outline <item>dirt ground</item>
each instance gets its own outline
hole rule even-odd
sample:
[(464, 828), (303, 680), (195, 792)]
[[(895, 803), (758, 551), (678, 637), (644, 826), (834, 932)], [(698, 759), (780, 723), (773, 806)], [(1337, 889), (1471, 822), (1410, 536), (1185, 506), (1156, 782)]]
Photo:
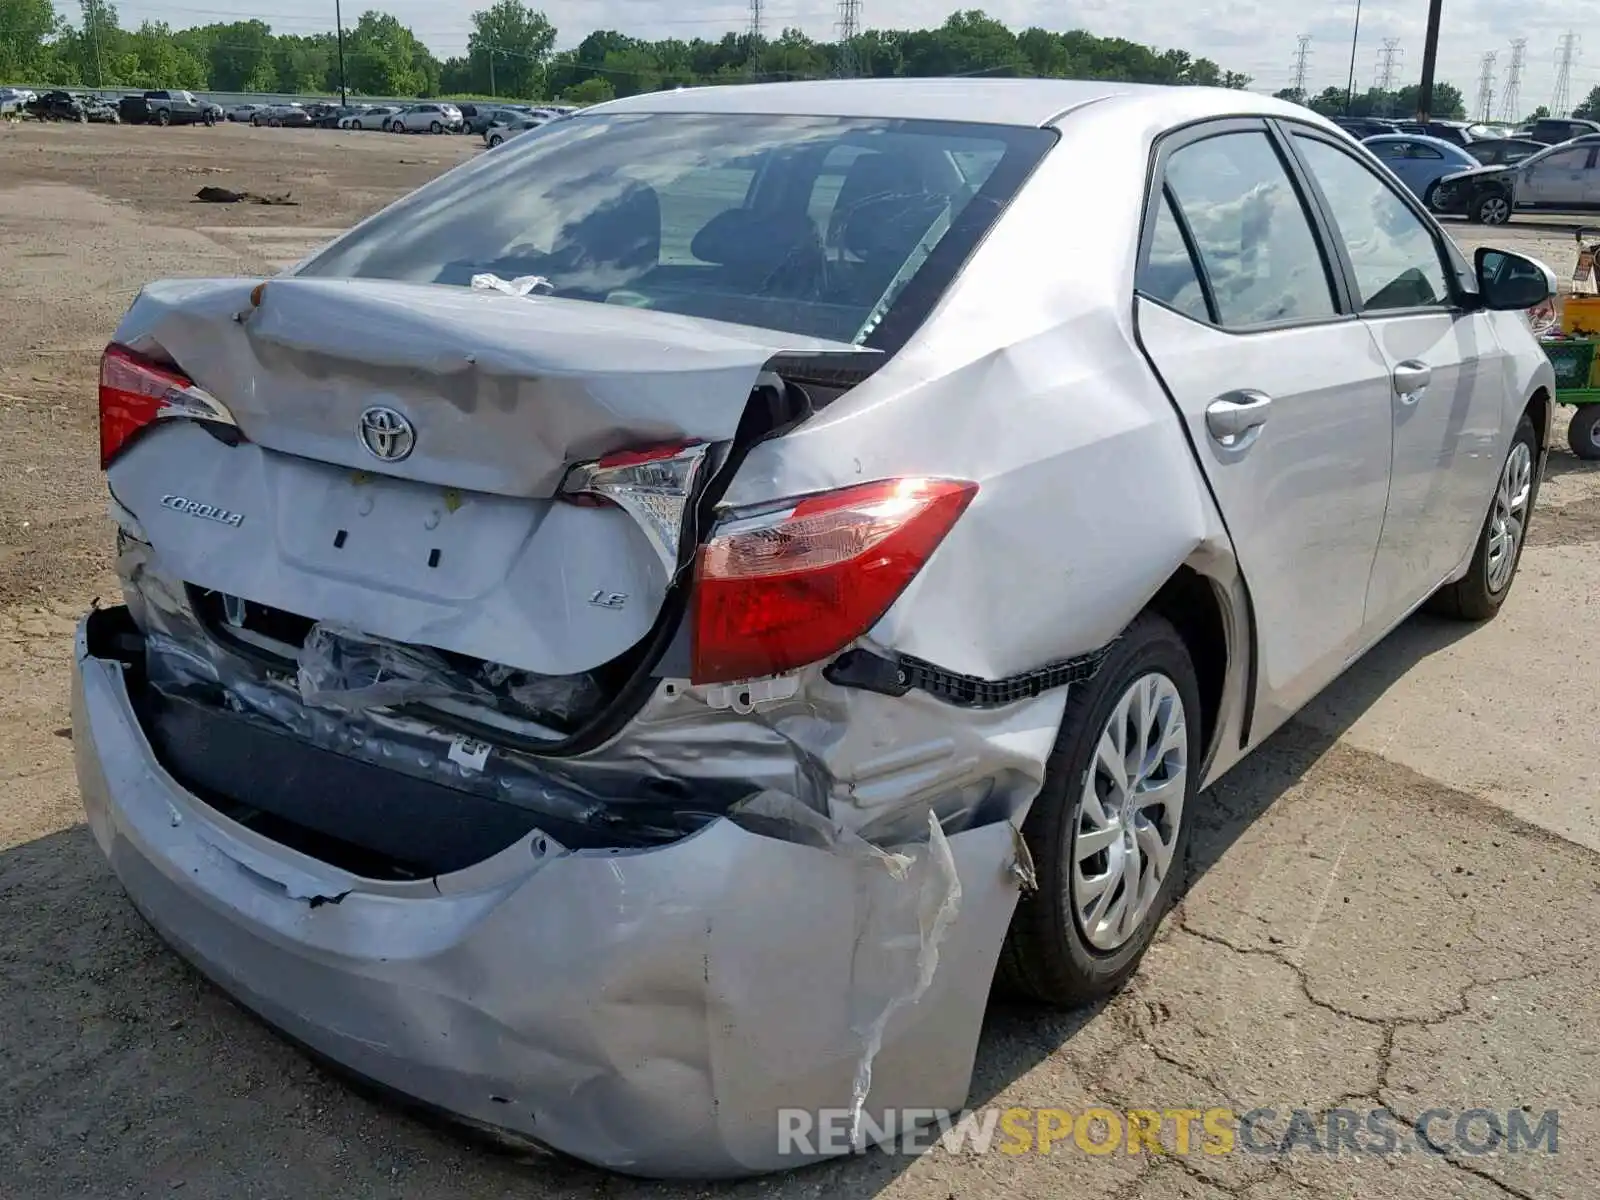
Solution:
[[(993, 1195), (1109, 1200), (1588, 1199), (1600, 1193), (1600, 976), (1592, 938), (1600, 913), (1600, 783), (1594, 715), (1600, 664), (1600, 472), (1556, 450), (1515, 593), (1496, 622), (1473, 629), (1412, 620), (1200, 802), (1191, 885), (1132, 986), (1100, 1011), (1063, 1015), (996, 1007), (979, 1048), (973, 1106), (1390, 1110), (1407, 1123), (1431, 1109), (1560, 1110), (1557, 1153), (1445, 1154), (1339, 1155), (1089, 1155), (1066, 1141), (1049, 1154), (873, 1154), (742, 1185), (680, 1187), (639, 1183), (556, 1162), (510, 1158), (351, 1089), (241, 1013), (164, 949), (129, 907), (84, 828), (71, 764), (68, 693), (72, 625), (95, 597), (115, 597), (96, 451), (94, 383), (98, 352), (142, 281), (165, 275), (260, 272), (282, 265), (391, 198), (477, 151), (475, 139), (241, 129), (0, 126), (0, 1195), (43, 1198), (182, 1194), (195, 1197), (840, 1196), (942, 1200)], [(1569, 226), (1519, 221), (1492, 240), (1541, 253), (1562, 276), (1570, 270)], [(297, 208), (200, 205), (190, 199), (203, 184), (293, 194)]]

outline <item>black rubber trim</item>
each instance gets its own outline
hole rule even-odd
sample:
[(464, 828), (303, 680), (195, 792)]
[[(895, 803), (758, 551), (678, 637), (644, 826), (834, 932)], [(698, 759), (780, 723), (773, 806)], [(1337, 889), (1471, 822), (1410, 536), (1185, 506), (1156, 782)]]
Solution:
[(139, 716), (160, 763), (184, 789), (227, 816), (276, 840), (361, 874), (425, 877), (473, 866), (538, 829), (570, 848), (628, 846), (628, 840), (506, 803), (356, 760), (273, 730), (250, 717), (146, 688), (138, 697)]
[(971, 708), (999, 707), (1075, 683), (1087, 681), (1095, 675), (1115, 642), (1090, 653), (995, 681), (950, 671), (924, 660), (906, 655), (883, 657), (861, 649), (846, 651), (824, 669), (824, 677), (837, 686), (853, 688), (890, 696), (902, 696), (915, 688), (953, 705)]

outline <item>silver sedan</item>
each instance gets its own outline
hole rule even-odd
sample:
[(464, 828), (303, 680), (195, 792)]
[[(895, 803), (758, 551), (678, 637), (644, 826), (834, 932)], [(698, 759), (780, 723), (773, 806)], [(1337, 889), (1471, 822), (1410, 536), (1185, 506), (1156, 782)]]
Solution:
[[(1129, 979), (1178, 890), (1202, 792), (1415, 609), (1490, 619), (1511, 590), (1549, 444), (1554, 378), (1525, 317), (1554, 287), (1542, 264), (1494, 249), (1466, 261), (1430, 216), (1366, 151), (1309, 110), (1246, 92), (1052, 81), (881, 80), (686, 89), (604, 103), (454, 170), (359, 226), (283, 277), (149, 283), (100, 363), (101, 432), (125, 603), (88, 614), (77, 638), (73, 744), (89, 825), (130, 897), (173, 947), (243, 1003), (329, 1059), (443, 1110), (632, 1174), (725, 1176), (795, 1165), (964, 1104), (990, 982), (1054, 1006), (1094, 1002)], [(784, 1141), (795, 1115), (841, 1114), (845, 1139)]]

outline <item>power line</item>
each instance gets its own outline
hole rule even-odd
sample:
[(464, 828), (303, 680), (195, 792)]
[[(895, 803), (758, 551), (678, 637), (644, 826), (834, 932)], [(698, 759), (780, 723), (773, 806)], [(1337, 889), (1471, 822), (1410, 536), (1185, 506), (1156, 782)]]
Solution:
[(838, 74), (844, 77), (853, 77), (859, 73), (855, 41), (860, 31), (861, 0), (838, 0), (837, 20), (838, 40)]
[(1528, 38), (1516, 38), (1511, 43), (1512, 55), (1502, 96), (1500, 115), (1501, 121), (1514, 122), (1520, 119), (1520, 87), (1525, 61)]
[(1551, 105), (1552, 114), (1559, 117), (1567, 117), (1570, 101), (1570, 86), (1572, 65), (1577, 55), (1578, 35), (1572, 31), (1563, 35), (1558, 43), (1557, 58), (1557, 75)]
[(1474, 104), (1474, 114), (1478, 121), (1489, 121), (1492, 116), (1495, 83), (1494, 70), (1497, 58), (1497, 51), (1488, 51), (1481, 56), (1476, 98)]
[(1379, 101), (1381, 115), (1389, 116), (1392, 105), (1394, 84), (1398, 66), (1398, 60), (1403, 53), (1398, 38), (1385, 38), (1378, 56), (1377, 81), (1376, 87), (1380, 94)]
[(753, 79), (759, 74), (759, 60), (763, 34), (763, 0), (749, 0), (748, 57), (748, 70)]
[(1292, 90), (1303, 100), (1306, 95), (1306, 86), (1312, 34), (1300, 34), (1296, 40), (1297, 44), (1294, 59), (1292, 81)]

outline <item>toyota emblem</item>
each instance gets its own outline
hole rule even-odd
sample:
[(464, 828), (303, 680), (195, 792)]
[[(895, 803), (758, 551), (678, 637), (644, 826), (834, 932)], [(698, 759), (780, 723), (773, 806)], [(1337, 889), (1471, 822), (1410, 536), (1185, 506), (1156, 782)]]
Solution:
[(374, 406), (362, 411), (359, 423), (360, 438), (367, 451), (380, 460), (387, 462), (398, 462), (409, 456), (415, 445), (415, 431), (409, 420), (399, 412), (389, 407)]

